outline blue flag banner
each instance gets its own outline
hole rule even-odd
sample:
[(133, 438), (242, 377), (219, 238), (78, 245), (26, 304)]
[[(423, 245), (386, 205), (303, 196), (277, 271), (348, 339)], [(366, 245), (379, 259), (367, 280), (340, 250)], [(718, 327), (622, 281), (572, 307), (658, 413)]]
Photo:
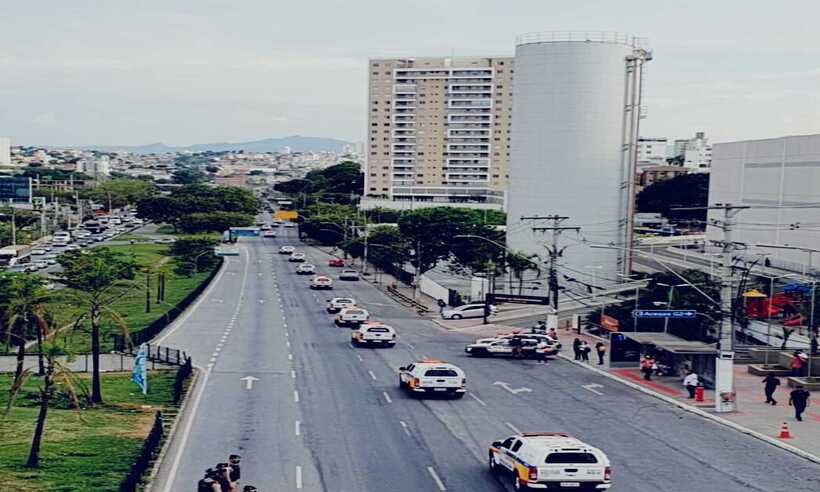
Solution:
[(147, 370), (146, 366), (147, 358), (147, 345), (143, 343), (135, 357), (132, 373), (132, 381), (136, 383), (141, 389), (143, 394), (147, 394), (148, 383), (147, 382)]

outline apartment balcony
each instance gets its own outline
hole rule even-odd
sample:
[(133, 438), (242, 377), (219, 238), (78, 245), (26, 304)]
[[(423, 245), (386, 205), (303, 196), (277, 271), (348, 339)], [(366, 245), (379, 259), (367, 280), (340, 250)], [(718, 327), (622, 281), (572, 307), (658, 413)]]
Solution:
[(415, 123), (415, 114), (412, 113), (406, 114), (393, 113), (392, 118), (393, 123)]
[(448, 129), (447, 134), (447, 138), (453, 139), (458, 138), (458, 139), (467, 138), (485, 138), (489, 140), (490, 133), (490, 129), (463, 129), (459, 128), (457, 129)]
[(453, 109), (465, 109), (478, 108), (487, 109), (492, 108), (493, 104), (493, 99), (472, 99), (448, 99), (448, 108)]
[(391, 133), (392, 138), (411, 138), (416, 139), (415, 134), (416, 130), (413, 128), (394, 128)]
[(492, 115), (489, 113), (476, 113), (472, 114), (468, 113), (452, 113), (447, 115), (449, 124), (481, 124), (483, 123), (488, 124), (492, 121)]
[(492, 89), (488, 87), (486, 91), (476, 90), (456, 92), (448, 92), (444, 94), (450, 99), (492, 99)]
[(465, 158), (461, 156), (453, 158), (447, 158), (444, 164), (448, 167), (457, 167), (461, 166), (468, 167), (490, 167), (490, 157), (478, 158)]
[(461, 145), (474, 144), (489, 144), (489, 138), (485, 137), (483, 138), (472, 136), (448, 136), (447, 140), (449, 143)]
[(490, 144), (488, 143), (486, 144), (469, 145), (457, 144), (447, 144), (447, 150), (448, 154), (459, 153), (490, 153)]
[(412, 83), (398, 83), (393, 85), (393, 90), (394, 94), (408, 94), (410, 93), (414, 94), (417, 92), (417, 88), (416, 84)]

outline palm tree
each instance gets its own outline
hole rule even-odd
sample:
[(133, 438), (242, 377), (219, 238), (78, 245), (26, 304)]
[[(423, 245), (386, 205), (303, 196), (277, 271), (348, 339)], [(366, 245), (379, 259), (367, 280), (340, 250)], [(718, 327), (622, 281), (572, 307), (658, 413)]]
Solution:
[(63, 270), (60, 275), (62, 282), (71, 289), (71, 294), (77, 304), (87, 307), (87, 318), (90, 324), (92, 363), (92, 389), (90, 399), (91, 404), (102, 403), (100, 379), (100, 325), (106, 318), (118, 326), (127, 340), (127, 327), (122, 318), (111, 306), (122, 297), (139, 288), (132, 282), (137, 264), (134, 258), (103, 247), (86, 251), (74, 250), (61, 255), (60, 260)]
[(30, 274), (14, 274), (2, 277), (4, 295), (2, 323), (7, 345), (17, 344), (17, 364), (15, 372), (15, 379), (20, 377), (23, 371), (27, 342), (33, 338), (38, 339), (39, 365), (38, 375), (44, 375), (44, 369), (42, 351), (42, 327), (45, 323), (45, 309), (44, 304), (48, 294), (44, 287), (47, 282), (41, 277)]
[[(68, 395), (76, 409), (80, 409), (77, 387), (81, 388), (84, 393), (86, 388), (78, 379), (59, 359), (65, 356), (70, 362), (72, 355), (55, 339), (49, 339), (48, 325), (44, 323), (37, 327), (41, 337), (44, 341), (42, 351), (45, 361), (45, 371), (40, 390), (39, 410), (36, 422), (30, 450), (25, 467), (30, 468), (38, 468), (41, 444), (46, 422), (49, 404), (53, 396), (56, 383), (60, 383)], [(30, 369), (25, 369), (13, 382), (3, 417), (8, 415), (18, 394), (31, 374)]]
[(507, 265), (510, 270), (518, 281), (518, 295), (521, 295), (523, 290), (524, 276), (527, 271), (532, 271), (536, 272), (536, 278), (540, 277), (541, 273), (541, 267), (537, 260), (539, 255), (533, 254), (528, 255), (526, 252), (512, 252), (507, 255)]

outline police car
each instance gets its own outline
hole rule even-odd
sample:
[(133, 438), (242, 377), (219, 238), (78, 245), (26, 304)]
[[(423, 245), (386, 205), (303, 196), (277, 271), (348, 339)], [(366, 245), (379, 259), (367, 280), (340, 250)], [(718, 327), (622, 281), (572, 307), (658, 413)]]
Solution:
[(458, 398), (462, 398), (466, 392), (466, 377), (463, 371), (455, 365), (432, 359), (424, 359), (399, 368), (399, 388), (416, 395), (425, 394), (437, 394), (448, 395)]
[(328, 313), (335, 313), (339, 312), (343, 309), (355, 306), (356, 302), (354, 298), (340, 297), (335, 297), (327, 300), (327, 304), (326, 309)]
[(298, 266), (297, 265), (296, 272), (297, 274), (302, 275), (315, 274), (315, 267), (313, 264), (305, 263), (304, 263)]
[(351, 333), (351, 343), (357, 346), (374, 344), (392, 347), (395, 345), (397, 336), (395, 331), (392, 327), (379, 323), (362, 323), (356, 330)]
[(521, 433), (502, 440), (493, 442), (489, 449), (488, 464), (492, 473), (506, 476), (515, 490), (547, 489), (554, 490), (601, 490), (610, 488), (612, 474), (609, 460), (603, 452), (563, 433)]
[(366, 322), (369, 318), (369, 314), (367, 310), (355, 306), (342, 309), (335, 319), (336, 326), (346, 326), (357, 327), (362, 323)]
[(294, 253), (296, 247), (292, 246), (284, 245), (279, 248), (279, 254), (290, 255)]
[(311, 280), (310, 285), (310, 289), (332, 289), (333, 282), (331, 278), (324, 276), (316, 276)]
[(514, 348), (520, 348), (519, 354), (525, 357), (534, 356), (537, 349), (542, 354), (549, 356), (553, 356), (557, 355), (561, 348), (561, 344), (548, 336), (541, 334), (530, 334), (521, 333), (517, 334), (502, 335), (494, 338), (486, 338), (477, 340), (473, 343), (465, 346), (465, 352), (472, 356), (479, 357), (488, 357), (493, 356), (510, 357), (516, 355)]

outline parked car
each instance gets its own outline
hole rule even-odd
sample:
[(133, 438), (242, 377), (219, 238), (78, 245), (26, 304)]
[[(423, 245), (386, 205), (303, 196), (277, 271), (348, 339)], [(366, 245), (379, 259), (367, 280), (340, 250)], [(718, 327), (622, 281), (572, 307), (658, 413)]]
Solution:
[[(455, 320), (467, 318), (479, 318), (485, 315), (485, 303), (474, 303), (472, 304), (467, 304), (453, 308), (447, 308), (443, 309), (441, 314), (443, 319), (451, 319)], [(490, 305), (488, 314), (493, 315), (497, 310), (496, 306)]]

